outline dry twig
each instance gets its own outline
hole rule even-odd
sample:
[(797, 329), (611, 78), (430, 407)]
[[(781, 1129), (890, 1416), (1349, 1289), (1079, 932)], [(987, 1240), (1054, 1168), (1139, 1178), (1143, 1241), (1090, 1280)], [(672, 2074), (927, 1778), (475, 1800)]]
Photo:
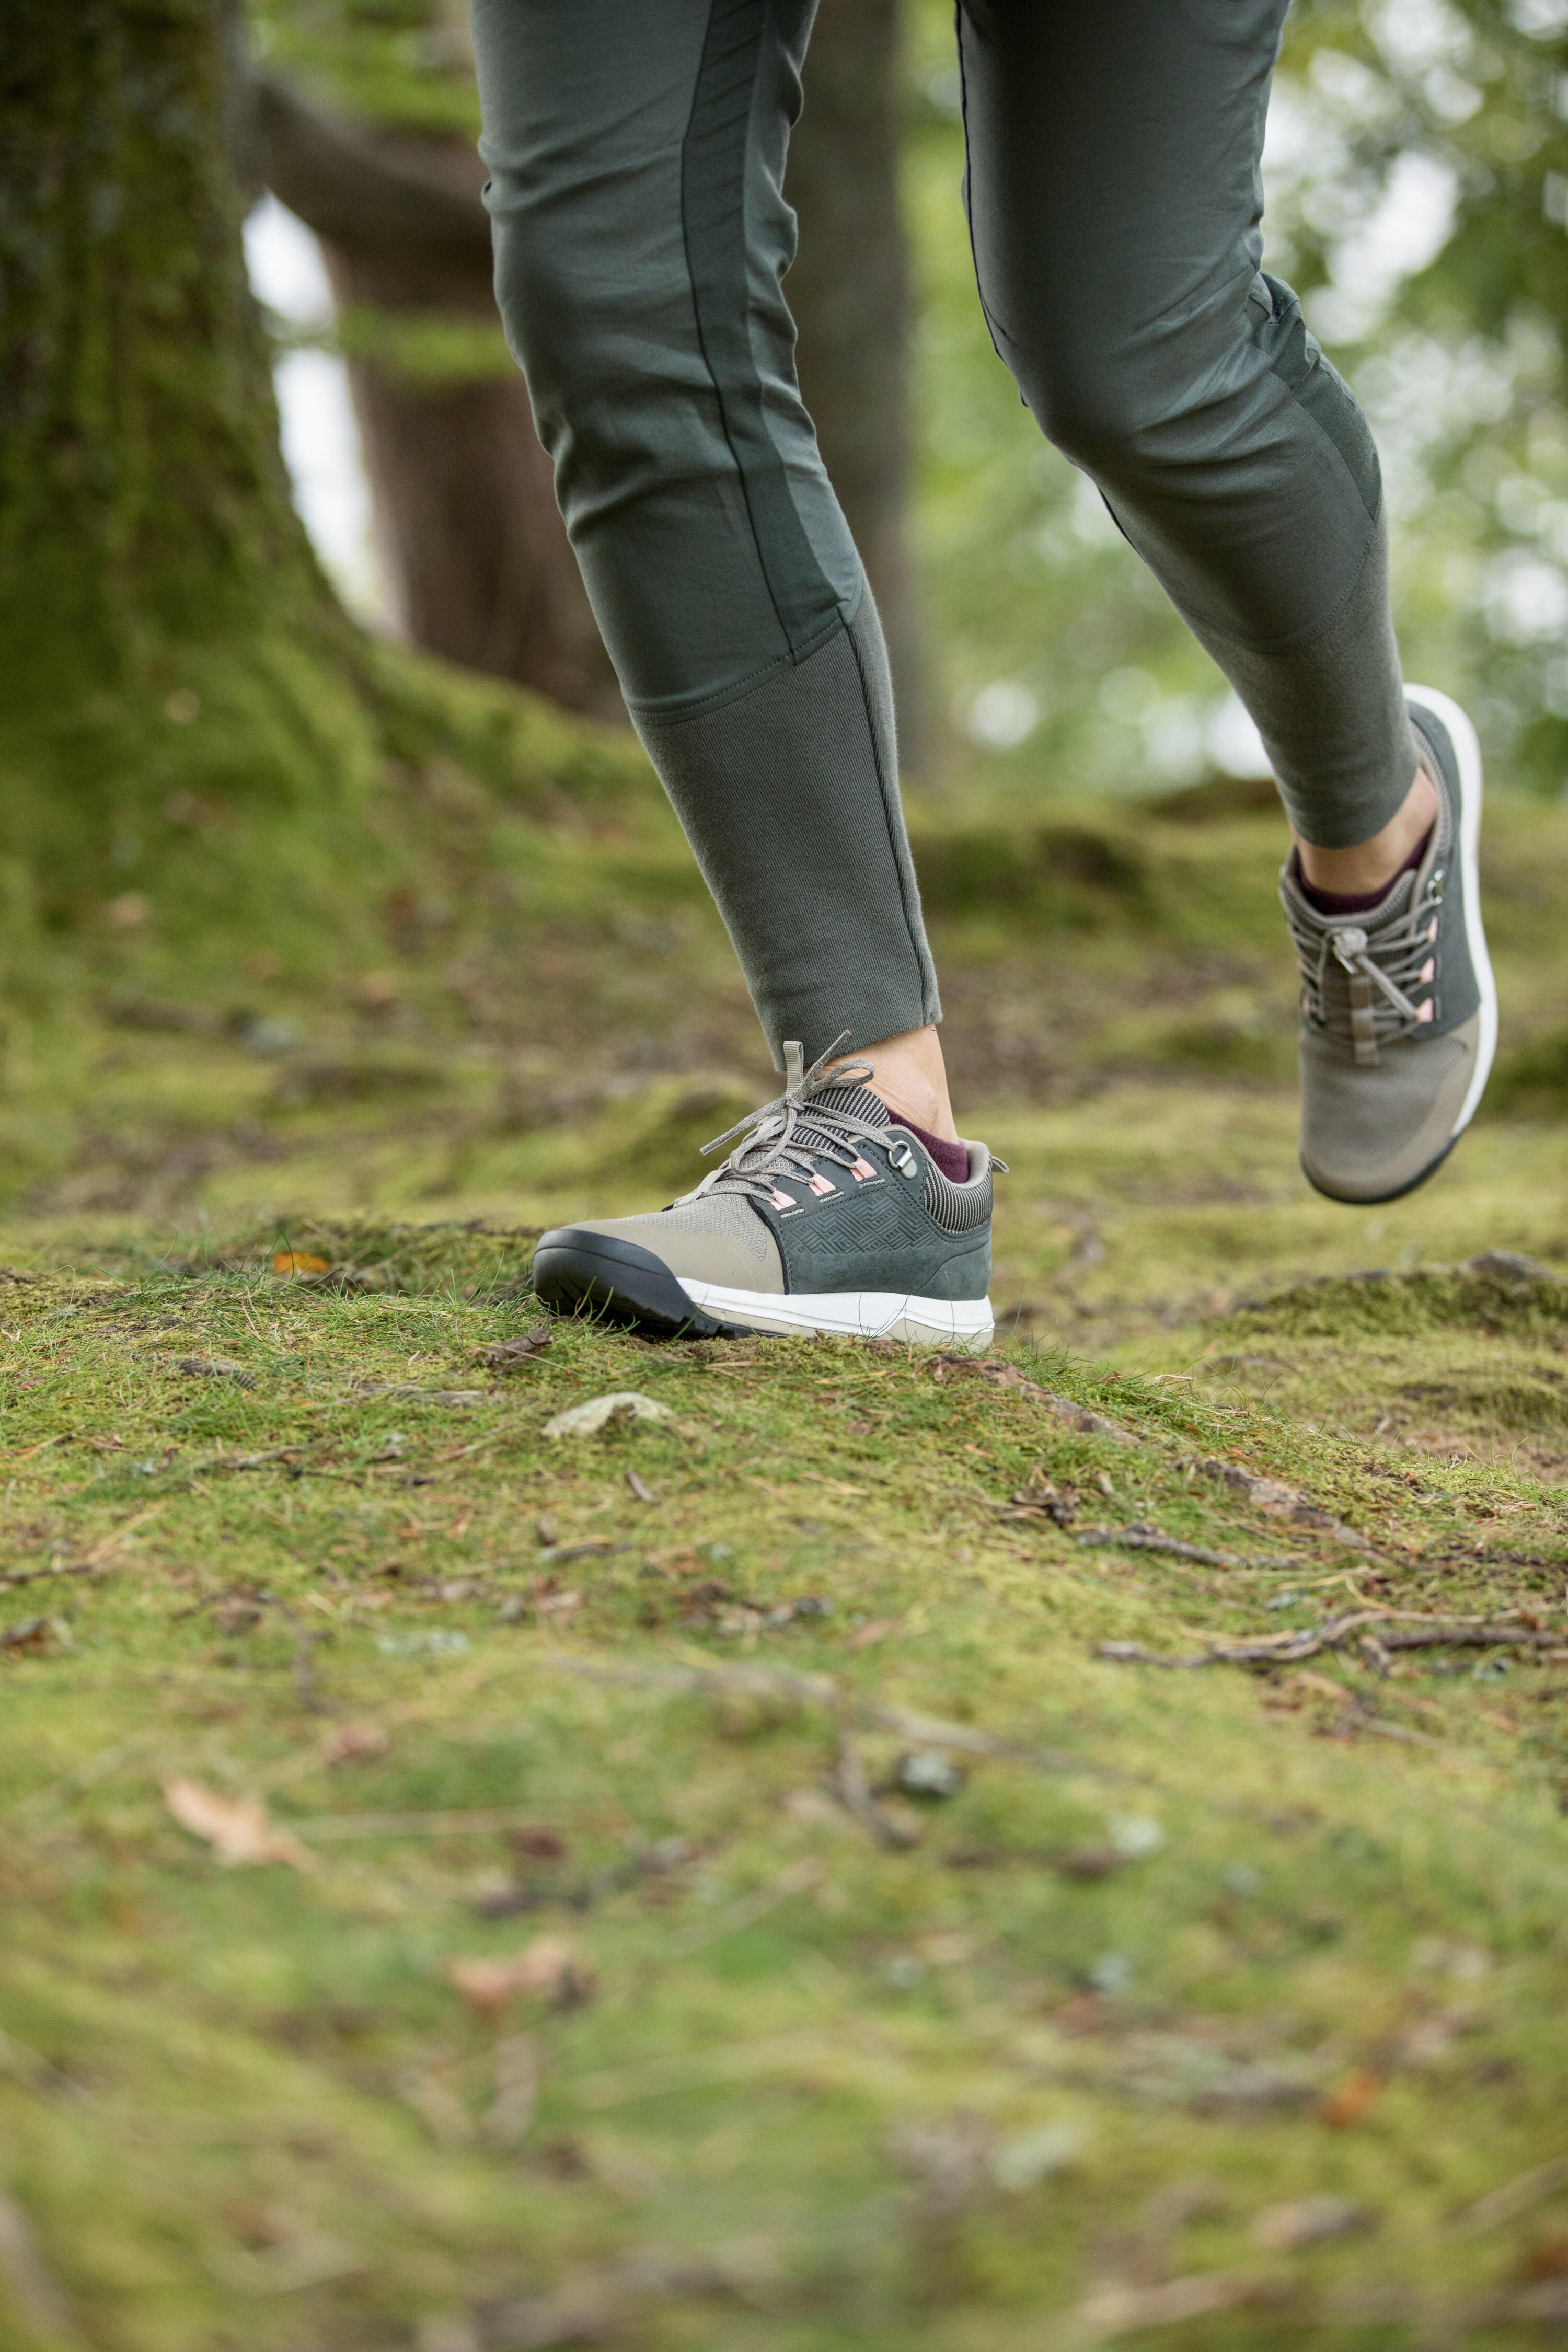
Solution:
[(1117, 1642), (1097, 1644), (1096, 1655), (1110, 1662), (1147, 1664), (1186, 1671), (1215, 1664), (1268, 1665), (1297, 1663), (1340, 1648), (1364, 1627), (1378, 1624), (1377, 1645), (1384, 1654), (1446, 1647), (1484, 1649), (1511, 1646), (1553, 1652), (1564, 1644), (1564, 1629), (1439, 1620), (1395, 1611), (1373, 1609), (1352, 1612), (1314, 1628), (1287, 1630), (1277, 1634), (1216, 1642), (1205, 1651), (1178, 1656), (1156, 1652), (1136, 1643)]

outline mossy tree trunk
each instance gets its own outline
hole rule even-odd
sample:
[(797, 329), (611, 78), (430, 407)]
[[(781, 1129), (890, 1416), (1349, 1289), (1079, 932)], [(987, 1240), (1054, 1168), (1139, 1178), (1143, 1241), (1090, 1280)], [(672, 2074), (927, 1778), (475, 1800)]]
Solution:
[(168, 644), (321, 615), (332, 609), (290, 501), (280, 457), (266, 339), (246, 280), (228, 131), (230, 26), (218, 0), (7, 0), (0, 51), (0, 655), (9, 708), (126, 684)]
[(7, 0), (0, 39), (0, 1005), (64, 1003), (79, 984), (176, 986), (237, 963), (246, 945), (285, 944), (291, 961), (325, 966), (371, 933), (373, 895), (391, 866), (374, 808), (394, 679), (332, 598), (292, 506), (279, 447), (267, 338), (246, 277), (235, 161), (237, 22), (224, 0)]

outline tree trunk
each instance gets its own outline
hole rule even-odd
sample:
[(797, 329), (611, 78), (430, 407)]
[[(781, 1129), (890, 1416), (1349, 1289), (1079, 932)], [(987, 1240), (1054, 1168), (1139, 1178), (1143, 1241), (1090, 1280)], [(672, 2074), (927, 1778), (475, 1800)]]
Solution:
[(323, 609), (330, 604), (291, 505), (279, 448), (268, 349), (245, 275), (226, 113), (226, 42), (217, 0), (6, 0), (0, 62), (0, 652), (8, 715), (126, 679), (161, 642)]
[(805, 70), (805, 110), (792, 140), (785, 191), (799, 217), (799, 255), (786, 289), (799, 331), (797, 360), (803, 392), (815, 421), (824, 460), (859, 548), (880, 609), (892, 664), (903, 765), (919, 768), (925, 721), (918, 617), (906, 537), (909, 456), (910, 274), (899, 201), (899, 0), (821, 0)]
[(83, 989), (235, 987), (247, 950), (318, 977), (384, 950), (380, 898), (406, 881), (410, 861), (387, 798), (451, 728), (440, 677), (398, 670), (347, 621), (321, 574), (292, 505), (280, 453), (268, 346), (245, 274), (226, 0), (7, 0), (0, 53), (0, 1055), (10, 1022), (64, 1008)]
[(287, 83), (268, 75), (258, 85), (260, 169), (275, 194), (321, 236), (334, 294), (373, 495), (375, 533), (399, 625), (411, 641), (466, 666), (514, 680), (591, 717), (625, 721), (624, 705), (555, 503), (550, 462), (536, 437), (525, 386), (506, 352), (494, 314), (489, 222), (479, 198), (484, 171), (467, 141), (406, 137), (333, 121), (307, 107)]

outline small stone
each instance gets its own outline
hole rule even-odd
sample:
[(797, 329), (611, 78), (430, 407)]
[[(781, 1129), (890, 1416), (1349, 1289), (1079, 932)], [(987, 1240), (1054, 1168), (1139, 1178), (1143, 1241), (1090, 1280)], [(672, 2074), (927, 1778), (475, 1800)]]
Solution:
[(638, 1420), (667, 1421), (672, 1417), (668, 1408), (637, 1391), (608, 1392), (559, 1412), (544, 1424), (542, 1434), (550, 1440), (593, 1435), (616, 1423)]
[(944, 1801), (955, 1796), (963, 1788), (965, 1776), (962, 1768), (942, 1750), (929, 1749), (903, 1753), (898, 1759), (895, 1773), (898, 1787), (907, 1794), (929, 1800)]

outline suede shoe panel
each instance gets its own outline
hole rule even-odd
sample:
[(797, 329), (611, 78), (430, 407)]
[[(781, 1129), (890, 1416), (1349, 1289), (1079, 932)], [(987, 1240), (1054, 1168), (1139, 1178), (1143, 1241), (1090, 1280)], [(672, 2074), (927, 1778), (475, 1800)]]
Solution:
[(667, 1210), (615, 1219), (575, 1221), (575, 1230), (617, 1237), (648, 1249), (674, 1275), (728, 1287), (776, 1294), (785, 1289), (784, 1272), (776, 1243), (766, 1223), (742, 1200), (721, 1196), (701, 1203), (679, 1204)]
[(1345, 1202), (1366, 1202), (1391, 1198), (1407, 1190), (1439, 1161), (1451, 1142), (1473, 1073), (1480, 1024), (1479, 1011), (1458, 1028), (1427, 1044), (1398, 1039), (1383, 1050), (1378, 1068), (1364, 1072), (1335, 1053), (1330, 1041), (1309, 1033), (1301, 1038), (1302, 1087), (1310, 1108), (1310, 1124), (1303, 1129), (1300, 1163), (1318, 1190)]

